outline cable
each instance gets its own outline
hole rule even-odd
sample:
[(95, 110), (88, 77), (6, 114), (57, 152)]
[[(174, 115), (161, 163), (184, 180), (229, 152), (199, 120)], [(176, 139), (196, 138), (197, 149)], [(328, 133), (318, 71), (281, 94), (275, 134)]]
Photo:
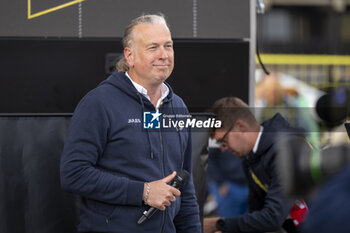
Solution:
[[(259, 26), (257, 25), (256, 41), (256, 52), (259, 63), (261, 66), (263, 70), (266, 75), (269, 75), (270, 73), (266, 68), (261, 59), (259, 49), (259, 44), (258, 35), (259, 37), (258, 33), (259, 35), (258, 30)], [(257, 20), (258, 22), (258, 19)]]

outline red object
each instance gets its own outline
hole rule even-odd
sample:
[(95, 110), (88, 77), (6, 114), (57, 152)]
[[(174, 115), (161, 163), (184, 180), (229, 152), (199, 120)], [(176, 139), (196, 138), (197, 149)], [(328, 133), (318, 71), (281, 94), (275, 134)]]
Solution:
[(301, 222), (305, 221), (307, 215), (309, 211), (307, 206), (305, 202), (302, 200), (296, 200), (290, 212), (290, 215), (292, 219), (295, 226), (298, 226)]

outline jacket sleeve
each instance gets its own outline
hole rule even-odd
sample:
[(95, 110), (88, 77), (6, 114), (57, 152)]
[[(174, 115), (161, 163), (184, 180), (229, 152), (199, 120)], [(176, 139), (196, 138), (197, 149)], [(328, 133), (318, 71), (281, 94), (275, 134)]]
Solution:
[(183, 169), (190, 171), (191, 177), (188, 183), (180, 189), (181, 193), (181, 205), (180, 210), (174, 219), (174, 223), (176, 227), (176, 232), (181, 233), (201, 233), (201, 227), (199, 213), (199, 208), (196, 199), (193, 181), (192, 176), (192, 149), (191, 132), (189, 132), (188, 141), (184, 156), (184, 165)]
[(113, 204), (130, 205), (142, 205), (143, 183), (131, 180), (124, 177), (120, 177), (100, 169), (96, 165), (98, 159), (103, 153), (107, 140), (109, 128), (109, 120), (102, 103), (99, 102), (98, 99), (88, 94), (79, 104), (75, 111), (70, 123), (68, 135), (66, 139), (61, 159), (60, 176), (61, 174), (61, 185), (64, 190), (89, 198), (100, 201)]
[(225, 227), (219, 230), (225, 231), (240, 232), (268, 232), (275, 231), (281, 228), (282, 225), (289, 213), (291, 207), (287, 200), (284, 196), (282, 192), (282, 187), (279, 180), (277, 174), (274, 159), (269, 167), (271, 181), (269, 185), (264, 204), (263, 208), (260, 210), (256, 210), (234, 218), (229, 218), (225, 219)]

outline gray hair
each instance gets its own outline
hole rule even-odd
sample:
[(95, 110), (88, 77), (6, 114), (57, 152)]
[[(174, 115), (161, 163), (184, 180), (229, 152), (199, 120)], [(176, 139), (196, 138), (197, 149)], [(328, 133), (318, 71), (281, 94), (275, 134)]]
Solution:
[[(135, 26), (142, 24), (155, 24), (160, 23), (166, 25), (169, 29), (169, 26), (166, 21), (164, 15), (160, 13), (156, 14), (144, 14), (132, 20), (129, 24), (125, 29), (123, 38), (122, 42), (123, 44), (123, 48), (130, 47), (134, 46), (133, 45), (134, 40), (133, 42), (134, 37), (133, 32)], [(117, 63), (116, 66), (116, 70), (119, 72), (125, 72), (129, 70), (129, 66), (123, 54), (120, 59)]]

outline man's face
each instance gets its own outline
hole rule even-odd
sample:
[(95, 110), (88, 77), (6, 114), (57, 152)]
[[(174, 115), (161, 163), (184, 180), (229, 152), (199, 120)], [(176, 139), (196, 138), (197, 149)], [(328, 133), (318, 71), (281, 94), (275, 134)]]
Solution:
[(158, 85), (166, 80), (170, 75), (174, 66), (174, 59), (173, 42), (171, 38), (171, 33), (166, 25), (160, 23), (158, 24), (142, 24), (135, 26), (133, 33), (133, 43), (132, 48), (125, 48), (125, 56), (129, 64), (131, 76), (135, 81), (147, 86), (151, 85), (152, 86)]
[(232, 128), (228, 130), (222, 129), (217, 129), (215, 132), (214, 138), (219, 142), (221, 151), (227, 151), (232, 154), (236, 156), (241, 158), (244, 157), (250, 152), (249, 145), (245, 137), (245, 133), (244, 132), (240, 132), (234, 125)]

